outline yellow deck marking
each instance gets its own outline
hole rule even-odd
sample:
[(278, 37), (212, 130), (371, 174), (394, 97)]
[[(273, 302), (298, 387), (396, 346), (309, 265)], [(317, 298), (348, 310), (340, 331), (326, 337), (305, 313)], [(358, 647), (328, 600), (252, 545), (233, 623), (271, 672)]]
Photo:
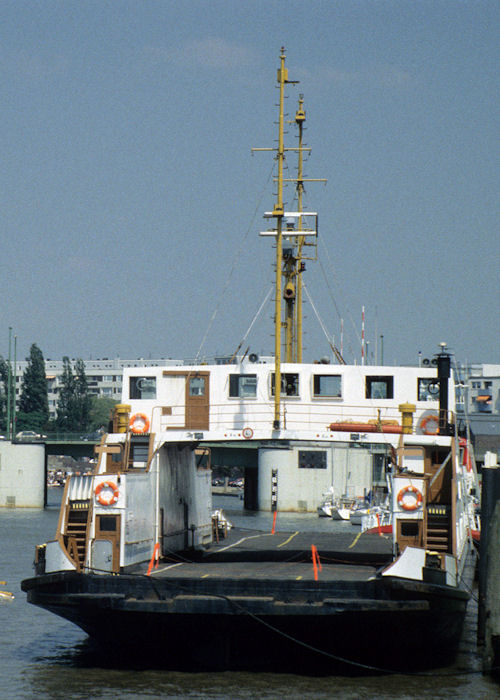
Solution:
[(298, 533), (299, 535), (299, 531), (297, 531), (291, 535), (288, 539), (276, 547), (279, 548), (285, 545), (291, 541)]
[(205, 578), (209, 577), (209, 574), (205, 574), (200, 578)]
[(296, 580), (301, 580), (302, 578), (302, 576), (298, 576), (297, 578), (296, 576)]
[(360, 531), (356, 537), (349, 547), (350, 548), (354, 547), (359, 539), (362, 533)]
[(232, 544), (225, 547), (219, 549), (218, 551), (220, 552), (225, 551), (229, 549), (238, 545), (247, 540), (254, 539), (261, 537), (271, 536), (271, 533), (262, 533), (262, 534), (244, 537)]
[(186, 562), (180, 562), (178, 563), (169, 565), (164, 567), (160, 569), (157, 569), (151, 572), (152, 575), (163, 572), (169, 569), (174, 568), (178, 566), (182, 565)]

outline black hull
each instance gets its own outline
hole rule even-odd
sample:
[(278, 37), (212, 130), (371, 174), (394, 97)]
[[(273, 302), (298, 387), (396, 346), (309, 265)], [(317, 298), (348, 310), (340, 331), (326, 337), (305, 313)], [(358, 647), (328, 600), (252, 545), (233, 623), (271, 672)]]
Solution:
[(223, 582), (198, 582), (195, 587), (190, 580), (177, 580), (173, 591), (171, 582), (151, 577), (126, 575), (116, 576), (71, 573), (45, 575), (24, 581), (22, 587), (28, 594), (28, 600), (78, 625), (108, 653), (118, 653), (122, 660), (128, 656), (131, 663), (155, 665), (180, 670), (207, 669), (242, 669), (325, 673), (418, 670), (445, 665), (453, 661), (459, 643), (469, 595), (463, 591), (440, 585), (381, 577), (366, 581), (315, 582), (314, 587), (289, 582), (285, 586), (263, 581), (246, 581), (247, 594)]

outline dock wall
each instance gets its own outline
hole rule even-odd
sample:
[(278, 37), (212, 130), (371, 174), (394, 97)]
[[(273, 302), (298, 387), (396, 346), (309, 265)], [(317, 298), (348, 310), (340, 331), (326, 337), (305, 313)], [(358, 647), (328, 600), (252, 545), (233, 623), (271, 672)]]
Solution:
[(0, 508), (43, 508), (46, 500), (46, 472), (45, 445), (41, 443), (33, 444), (14, 444), (9, 441), (0, 441)]

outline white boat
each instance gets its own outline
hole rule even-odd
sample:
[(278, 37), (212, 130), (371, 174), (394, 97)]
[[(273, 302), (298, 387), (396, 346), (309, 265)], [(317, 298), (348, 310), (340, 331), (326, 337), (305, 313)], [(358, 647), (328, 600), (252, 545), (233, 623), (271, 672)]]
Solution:
[[(282, 668), (308, 672), (320, 666), (330, 674), (340, 666), (379, 670), (418, 669), (452, 661), (458, 647), (469, 594), (467, 587), (473, 572), (474, 552), (469, 539), (472, 491), (478, 488), (475, 473), (461, 460), (449, 353), (442, 347), (434, 367), (346, 365), (336, 349), (337, 364), (304, 363), (296, 325), (305, 239), (315, 242), (318, 215), (302, 211), (300, 196), (304, 180), (300, 167), (297, 179), (299, 202), (296, 211), (286, 211), (283, 202), (285, 57), (282, 51), (278, 76), (280, 95), (277, 202), (266, 217), (276, 223), (266, 232), (276, 243), (276, 339), (273, 363), (263, 361), (252, 353), (230, 356), (229, 362), (124, 369), (122, 402), (115, 410), (112, 429), (97, 448), (98, 462), (92, 475), (72, 476), (65, 485), (56, 537), (36, 548), (35, 576), (21, 582), (29, 601), (75, 622), (105, 648), (117, 648), (137, 659), (141, 651), (173, 667)], [(332, 486), (336, 493), (383, 492), (390, 478), (392, 537), (342, 533), (279, 532), (279, 511), (316, 511), (318, 496)], [(251, 533), (232, 528), (223, 542), (216, 542), (212, 518), (210, 458), (216, 456), (218, 464), (238, 464), (244, 469), (245, 507), (274, 513), (272, 530)], [(301, 154), (301, 129), (305, 116), (302, 98), (296, 116)], [(286, 326), (284, 359), (281, 340), (282, 322)], [(437, 383), (440, 397), (425, 392)]]
[(351, 514), (351, 508), (347, 505), (340, 503), (333, 505), (332, 509), (331, 516), (333, 520), (341, 520), (345, 521), (350, 520)]

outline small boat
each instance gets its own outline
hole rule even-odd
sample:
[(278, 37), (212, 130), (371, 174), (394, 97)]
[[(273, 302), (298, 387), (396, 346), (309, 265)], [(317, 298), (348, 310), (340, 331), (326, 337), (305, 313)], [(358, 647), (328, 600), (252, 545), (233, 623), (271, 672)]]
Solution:
[(382, 534), (392, 534), (392, 514), (390, 510), (384, 509), (372, 509), (372, 511), (367, 513), (362, 516), (360, 526), (361, 524), (361, 532), (365, 532), (371, 534), (375, 533)]
[(346, 521), (350, 520), (351, 514), (351, 507), (347, 504), (340, 502), (333, 505), (331, 515), (332, 519), (337, 521), (341, 520)]
[(320, 504), (317, 508), (318, 515), (321, 517), (329, 517), (335, 520), (349, 520), (351, 513), (351, 509), (352, 499), (348, 500), (335, 497), (333, 486), (330, 489), (324, 493)]
[[(15, 597), (13, 593), (8, 591), (2, 590), (0, 588), (0, 600), (5, 601), (10, 601), (14, 600)], [(0, 581), (0, 585), (6, 585), (6, 581)]]

